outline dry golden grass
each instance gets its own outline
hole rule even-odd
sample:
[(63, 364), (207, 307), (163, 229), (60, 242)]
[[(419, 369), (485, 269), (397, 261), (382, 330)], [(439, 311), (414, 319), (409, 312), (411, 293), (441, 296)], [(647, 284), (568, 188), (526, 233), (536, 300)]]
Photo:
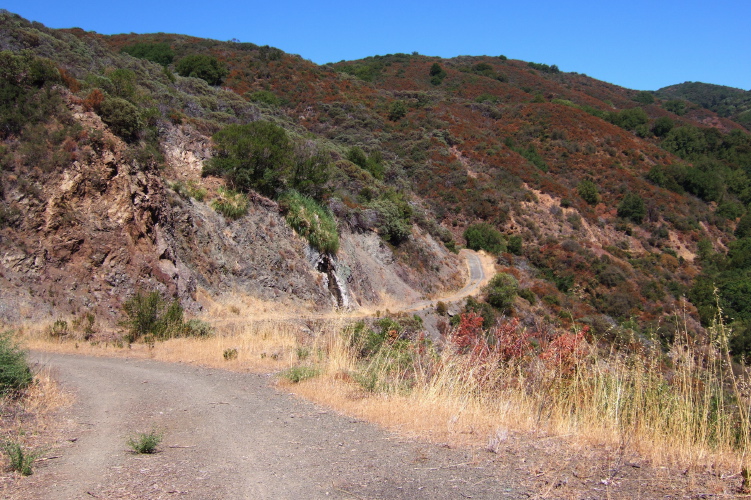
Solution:
[[(23, 332), (20, 337), (25, 347), (34, 350), (97, 356), (132, 357), (170, 362), (181, 362), (236, 371), (269, 372), (286, 368), (298, 361), (297, 347), (308, 332), (303, 322), (261, 321), (227, 322), (217, 327), (214, 335), (207, 337), (174, 338), (152, 344), (138, 343), (127, 345), (113, 336), (105, 340), (84, 341), (74, 337), (61, 339), (50, 337), (46, 328)], [(236, 357), (225, 359), (224, 352), (232, 349), (236, 350)]]
[[(28, 450), (33, 450), (37, 452), (49, 449), (56, 440), (56, 436), (60, 429), (60, 424), (56, 418), (55, 412), (72, 404), (74, 399), (71, 394), (67, 393), (58, 385), (50, 372), (49, 368), (45, 368), (35, 373), (34, 382), (17, 398), (3, 398), (0, 403), (0, 439), (5, 442), (19, 443)], [(2, 454), (3, 468), (7, 465), (8, 458)]]
[[(658, 464), (711, 467), (736, 473), (746, 465), (749, 435), (747, 389), (729, 368), (729, 360), (721, 347), (728, 334), (721, 332), (705, 346), (676, 343), (667, 355), (659, 351), (628, 355), (614, 352), (605, 355), (589, 345), (576, 370), (565, 375), (536, 358), (512, 366), (491, 357), (482, 361), (447, 348), (439, 352), (410, 353), (408, 365), (400, 365), (400, 352), (388, 353), (375, 360), (359, 358), (346, 329), (351, 319), (221, 321), (219, 309), (205, 319), (216, 325), (215, 335), (207, 338), (176, 338), (150, 345), (140, 344), (120, 348), (115, 341), (97, 343), (51, 339), (43, 329), (25, 333), (25, 343), (29, 348), (96, 355), (144, 357), (171, 362), (185, 362), (238, 371), (275, 372), (298, 366), (312, 367), (319, 376), (294, 384), (280, 377), (280, 384), (292, 392), (345, 413), (374, 422), (403, 433), (453, 445), (489, 446), (498, 436), (512, 431), (548, 436), (564, 436), (575, 445), (630, 449)], [(237, 358), (226, 361), (223, 353), (234, 348)], [(669, 382), (665, 377), (667, 360), (672, 365)], [(366, 381), (372, 375), (373, 385)]]
[[(358, 360), (340, 330), (331, 328), (318, 338), (318, 349), (327, 354), (317, 362), (318, 377), (293, 384), (282, 380), (281, 384), (288, 390), (327, 406), (405, 433), (455, 445), (488, 446), (497, 436), (511, 431), (550, 436), (566, 436), (571, 443), (583, 446), (603, 446), (635, 452), (657, 464), (710, 468), (735, 474), (748, 464), (749, 437), (748, 388), (732, 373), (730, 360), (721, 348), (722, 339), (710, 339), (709, 345), (699, 346), (676, 343), (666, 357), (661, 351), (630, 356), (614, 352), (605, 356), (590, 345), (577, 371), (564, 375), (537, 359), (523, 365), (509, 366), (494, 358), (483, 361), (446, 349), (432, 356), (413, 353), (409, 366), (394, 370), (400, 353), (385, 354), (389, 362)], [(665, 362), (669, 357), (673, 364), (670, 380), (666, 379)]]

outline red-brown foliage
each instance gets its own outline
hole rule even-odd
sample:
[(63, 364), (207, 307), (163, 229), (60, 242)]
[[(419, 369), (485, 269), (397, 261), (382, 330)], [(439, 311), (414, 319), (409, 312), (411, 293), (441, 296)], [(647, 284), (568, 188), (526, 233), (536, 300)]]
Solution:
[(555, 338), (549, 343), (547, 347), (540, 355), (540, 357), (550, 369), (555, 370), (561, 375), (566, 376), (572, 374), (585, 357), (588, 351), (586, 337), (589, 327), (585, 326), (577, 333), (564, 333)]
[(104, 100), (104, 96), (103, 92), (99, 89), (93, 89), (84, 100), (83, 104), (86, 110), (91, 111), (98, 111), (101, 105)]

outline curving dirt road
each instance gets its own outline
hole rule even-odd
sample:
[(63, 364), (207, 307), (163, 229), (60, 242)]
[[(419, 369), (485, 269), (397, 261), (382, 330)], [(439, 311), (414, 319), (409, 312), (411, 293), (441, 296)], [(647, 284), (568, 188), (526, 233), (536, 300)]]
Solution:
[[(35, 361), (52, 366), (63, 386), (76, 393), (77, 403), (61, 417), (68, 426), (61, 450), (54, 451), (58, 458), (36, 464), (34, 475), (19, 481), (13, 490), (2, 492), (9, 498), (55, 499), (128, 498), (248, 499), (389, 498), (527, 498), (520, 488), (523, 475), (512, 470), (502, 470), (493, 462), (498, 455), (476, 450), (458, 450), (401, 439), (364, 422), (344, 417), (270, 388), (268, 376), (228, 372), (184, 365), (132, 359), (97, 358), (34, 352)], [(153, 428), (163, 430), (165, 438), (156, 455), (135, 455), (125, 448), (126, 436)]]
[(398, 309), (399, 312), (416, 312), (425, 309), (435, 307), (438, 301), (451, 302), (457, 302), (478, 292), (481, 287), (489, 278), (486, 272), (486, 268), (481, 259), (481, 255), (474, 251), (465, 249), (460, 252), (465, 256), (469, 273), (467, 282), (463, 288), (452, 294), (436, 299), (419, 301)]

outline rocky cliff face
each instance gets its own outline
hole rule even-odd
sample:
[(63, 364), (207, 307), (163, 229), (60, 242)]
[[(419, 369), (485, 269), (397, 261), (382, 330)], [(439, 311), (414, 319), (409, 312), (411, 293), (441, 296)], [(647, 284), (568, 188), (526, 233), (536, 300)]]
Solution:
[[(159, 133), (167, 167), (163, 172), (128, 155), (128, 146), (112, 133), (94, 112), (88, 112), (69, 94), (67, 103), (73, 118), (88, 135), (99, 134), (98, 147), (77, 151), (77, 160), (66, 168), (44, 174), (31, 171), (27, 178), (15, 177), (6, 186), (6, 197), (18, 213), (17, 223), (2, 230), (0, 242), (0, 320), (8, 323), (43, 320), (92, 312), (108, 323), (118, 318), (122, 301), (139, 290), (160, 290), (164, 295), (178, 297), (187, 309), (197, 313), (202, 307), (196, 291), (202, 288), (210, 295), (237, 294), (273, 301), (282, 299), (320, 310), (376, 304), (390, 297), (397, 301), (408, 300), (460, 284), (462, 280), (458, 258), (415, 228), (413, 245), (421, 251), (432, 269), (424, 274), (395, 259), (392, 249), (373, 232), (353, 233), (343, 230), (341, 252), (336, 256), (319, 255), (287, 225), (275, 201), (251, 194), (249, 214), (235, 221), (227, 220), (204, 202), (179, 193), (174, 184), (200, 180), (201, 163), (211, 154), (209, 139), (190, 127), (167, 124)], [(220, 181), (206, 179), (203, 183), (215, 191)]]

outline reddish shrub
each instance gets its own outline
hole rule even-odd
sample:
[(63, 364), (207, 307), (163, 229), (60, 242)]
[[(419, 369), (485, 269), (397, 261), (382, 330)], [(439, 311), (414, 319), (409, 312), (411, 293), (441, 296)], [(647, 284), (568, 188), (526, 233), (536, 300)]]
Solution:
[(98, 111), (100, 109), (101, 105), (104, 100), (104, 96), (103, 92), (99, 89), (93, 89), (89, 94), (84, 100), (83, 103), (86, 110), (91, 111)]
[(482, 326), (483, 322), (483, 317), (479, 314), (475, 312), (461, 313), (459, 324), (452, 333), (449, 341), (454, 344), (461, 353), (474, 352), (478, 346), (484, 339)]
[(517, 317), (510, 320), (502, 323), (499, 321), (493, 329), (489, 332), (493, 340), (495, 352), (505, 361), (520, 360), (535, 348), (530, 340), (533, 335), (521, 326)]
[(545, 350), (541, 353), (540, 357), (550, 369), (554, 369), (564, 376), (572, 374), (580, 362), (584, 359), (587, 349), (586, 335), (589, 329), (589, 326), (585, 326), (577, 333), (563, 333), (551, 341)]

